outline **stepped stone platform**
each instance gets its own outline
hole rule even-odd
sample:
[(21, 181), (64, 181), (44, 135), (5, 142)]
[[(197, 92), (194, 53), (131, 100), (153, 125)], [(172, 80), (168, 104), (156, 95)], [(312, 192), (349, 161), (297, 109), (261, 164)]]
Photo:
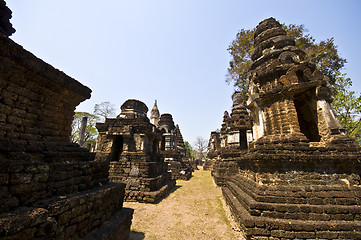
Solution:
[[(109, 163), (94, 161), (94, 155), (75, 144), (69, 142), (74, 111), (77, 105), (90, 97), (91, 90), (65, 74), (39, 59), (8, 38), (9, 34), (3, 34), (3, 29), (8, 29), (7, 33), (13, 32), (7, 23), (7, 28), (3, 28), (5, 18), (0, 20), (0, 156), (0, 239), (88, 239), (89, 234), (95, 234), (101, 230), (104, 237), (98, 239), (128, 239), (133, 210), (122, 208), (124, 196), (125, 185), (109, 183), (108, 178)], [(106, 222), (115, 222), (111, 227), (103, 228)], [(1, 11), (6, 7), (4, 1), (0, 0)]]
[[(239, 159), (240, 173), (228, 180), (226, 186), (221, 189), (234, 215), (239, 222), (241, 227), (250, 239), (282, 238), (299, 239), (359, 239), (361, 235), (361, 191), (358, 159), (361, 157), (361, 153), (348, 150), (353, 147), (345, 147), (342, 153), (338, 145), (332, 154), (332, 148), (317, 147), (313, 148), (308, 147), (308, 152), (293, 150), (293, 154), (276, 154), (256, 153)], [(283, 169), (283, 171), (276, 171), (276, 169)], [(280, 151), (278, 148), (272, 151)], [(322, 168), (322, 172), (316, 169)], [(290, 147), (288, 152), (292, 152)], [(316, 156), (315, 152), (320, 152)], [(259, 168), (264, 169), (260, 172)]]
[(227, 179), (222, 189), (224, 196), (247, 239), (361, 239), (361, 150), (358, 144), (347, 135), (335, 116), (330, 105), (331, 100), (330, 87), (327, 77), (317, 70), (314, 64), (304, 60), (304, 52), (295, 46), (294, 40), (286, 36), (286, 33), (274, 18), (263, 20), (257, 27), (254, 36), (255, 50), (252, 56), (253, 63), (251, 67), (248, 106), (253, 118), (253, 134), (256, 140), (251, 143), (248, 152), (237, 157), (239, 174)]

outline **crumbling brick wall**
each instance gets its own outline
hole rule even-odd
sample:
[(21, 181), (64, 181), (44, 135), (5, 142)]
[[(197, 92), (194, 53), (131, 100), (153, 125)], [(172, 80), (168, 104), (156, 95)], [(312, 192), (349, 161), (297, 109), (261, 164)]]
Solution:
[[(70, 141), (71, 127), (75, 108), (81, 101), (90, 98), (91, 90), (70, 77), (34, 56), (0, 32), (0, 239), (78, 239), (89, 235), (89, 239), (96, 239), (100, 234), (102, 239), (127, 239), (130, 231), (130, 227), (133, 210), (122, 208), (124, 198), (125, 184), (108, 183), (109, 165), (107, 161), (94, 161), (94, 155)], [(0, 1), (0, 12), (2, 5), (3, 1)], [(121, 233), (115, 237), (113, 233)], [(111, 220), (112, 224), (106, 222)]]
[(71, 133), (71, 125), (75, 108), (81, 101), (90, 98), (91, 90), (53, 67), (45, 63), (6, 37), (0, 35), (0, 136), (0, 152), (3, 154), (17, 152), (39, 152), (47, 143), (69, 142), (69, 137)]

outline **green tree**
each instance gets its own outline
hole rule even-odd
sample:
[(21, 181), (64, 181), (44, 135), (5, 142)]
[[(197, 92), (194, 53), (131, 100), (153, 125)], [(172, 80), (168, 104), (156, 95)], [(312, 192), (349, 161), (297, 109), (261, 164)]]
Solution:
[(360, 114), (361, 110), (361, 96), (356, 96), (356, 92), (351, 90), (352, 82), (350, 78), (346, 78), (346, 74), (342, 74), (336, 78), (335, 85), (334, 84), (335, 92), (333, 102), (333, 107), (337, 117), (341, 123), (344, 127), (349, 136), (354, 137), (361, 144), (361, 118)]
[[(286, 31), (288, 36), (294, 38), (297, 46), (303, 49), (306, 53), (306, 59), (314, 62), (322, 73), (330, 78), (330, 82), (333, 86), (340, 73), (340, 71), (344, 66), (347, 61), (339, 56), (337, 47), (334, 43), (334, 39), (332, 38), (317, 43), (315, 39), (307, 33), (309, 31), (302, 25), (297, 25), (291, 24), (289, 25), (283, 25), (283, 27)], [(249, 30), (242, 29), (237, 33), (235, 41), (234, 39), (228, 49), (228, 50), (232, 58), (228, 71), (226, 82), (234, 84), (235, 88), (239, 90), (246, 96), (248, 88), (247, 82), (248, 72), (252, 62), (251, 55), (254, 50), (253, 42), (254, 43), (253, 35), (254, 36), (255, 29)]]
[(185, 145), (186, 155), (192, 157), (192, 158), (196, 157), (195, 151), (194, 150), (190, 143), (187, 141), (184, 142)]
[(72, 128), (71, 141), (77, 143), (78, 143), (79, 139), (80, 129), (81, 131), (81, 125), (83, 117), (87, 117), (87, 125), (85, 131), (84, 142), (83, 146), (85, 147), (90, 146), (88, 145), (94, 146), (98, 133), (95, 124), (101, 120), (98, 116), (85, 112), (75, 112), (74, 119), (72, 123)]

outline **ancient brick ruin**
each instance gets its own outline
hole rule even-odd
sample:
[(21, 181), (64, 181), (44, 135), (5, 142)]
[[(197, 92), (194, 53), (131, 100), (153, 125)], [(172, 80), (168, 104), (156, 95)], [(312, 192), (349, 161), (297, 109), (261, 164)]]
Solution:
[(206, 161), (203, 166), (203, 170), (209, 171), (207, 170), (212, 170), (215, 163), (220, 160), (221, 141), (220, 138), (220, 132), (214, 131), (212, 133), (211, 131), (210, 138), (208, 144), (208, 150), (207, 154)]
[[(0, 239), (100, 239), (128, 239), (133, 210), (122, 208), (125, 184), (108, 183), (108, 163), (94, 161), (94, 156), (76, 144), (70, 143), (71, 125), (75, 108), (80, 102), (90, 98), (91, 90), (65, 74), (39, 59), (14, 42), (1, 32), (0, 37)], [(0, 1), (0, 11), (4, 11), (4, 2)], [(3, 27), (5, 19), (1, 19), (1, 29), (9, 29)]]
[(239, 174), (229, 179), (222, 191), (235, 217), (249, 239), (361, 239), (361, 188), (360, 181), (361, 167), (360, 162), (361, 152), (359, 146), (345, 134), (333, 113), (330, 104), (330, 88), (327, 77), (317, 70), (315, 64), (304, 60), (304, 53), (286, 33), (275, 19), (269, 18), (258, 24), (254, 37), (255, 50), (252, 55), (253, 62), (250, 72), (250, 83), (248, 105), (253, 117), (253, 131), (255, 140), (250, 146), (248, 153), (238, 157)]
[(168, 170), (171, 174), (173, 179), (189, 180), (192, 175), (192, 170), (183, 160), (185, 157), (185, 149), (183, 140), (178, 124), (176, 128), (171, 114), (162, 114), (158, 123), (158, 128), (161, 132), (162, 138), (160, 145), (160, 152), (168, 166)]
[(152, 124), (147, 116), (148, 107), (142, 102), (134, 99), (129, 99), (121, 107), (121, 113), (115, 118), (107, 118), (104, 123), (97, 123), (96, 126), (99, 132), (96, 149), (96, 158), (100, 161), (105, 161), (110, 162), (110, 181), (115, 182), (122, 182), (126, 184), (126, 195), (125, 199), (128, 201), (134, 201), (155, 203), (161, 200), (175, 185), (175, 180), (171, 180), (171, 175), (167, 170), (167, 166), (159, 152), (159, 146), (162, 140), (161, 131)]
[(233, 103), (232, 110), (230, 117), (227, 111), (225, 112), (221, 129), (220, 134), (220, 142), (219, 160), (214, 163), (212, 171), (212, 175), (217, 185), (220, 186), (225, 184), (225, 179), (234, 175), (238, 173), (238, 168), (236, 160), (240, 154), (245, 154), (248, 148), (248, 143), (247, 136), (251, 128), (251, 121), (240, 92), (235, 92), (232, 96)]

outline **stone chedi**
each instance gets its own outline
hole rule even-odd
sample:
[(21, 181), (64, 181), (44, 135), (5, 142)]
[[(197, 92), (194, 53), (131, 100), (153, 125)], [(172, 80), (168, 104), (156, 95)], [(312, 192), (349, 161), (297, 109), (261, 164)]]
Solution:
[[(189, 158), (190, 153), (187, 153), (185, 144), (183, 138), (183, 137), (178, 124), (176, 126), (176, 143), (177, 149), (180, 155), (181, 155), (181, 159), (182, 165), (186, 167), (187, 168), (186, 171), (194, 172), (194, 169), (192, 165), (192, 162)], [(186, 175), (188, 174), (184, 174), (182, 175)]]
[(238, 173), (238, 169), (237, 162), (234, 160), (246, 152), (248, 148), (248, 144), (247, 135), (252, 127), (250, 117), (246, 108), (244, 105), (241, 94), (240, 92), (236, 91), (232, 96), (233, 103), (231, 115), (229, 116), (227, 111), (225, 112), (221, 129), (220, 134), (221, 144), (221, 148), (219, 152), (220, 156), (220, 160), (215, 163), (212, 171), (212, 175), (217, 185), (222, 185), (225, 183), (225, 179)]
[[(94, 156), (85, 149), (80, 148), (77, 144), (70, 143), (71, 125), (75, 108), (79, 103), (89, 98), (91, 90), (65, 74), (39, 59), (5, 36), (0, 33), (0, 218), (0, 239), (77, 239), (81, 238), (92, 239), (127, 239), (130, 231), (130, 227), (133, 210), (122, 208), (125, 188), (124, 184), (108, 183), (108, 163), (94, 161)], [(3, 1), (1, 1), (1, 11), (3, 11)]]
[(175, 181), (171, 179), (171, 174), (167, 172), (167, 163), (164, 162), (159, 153), (159, 145), (162, 139), (160, 131), (152, 124), (147, 116), (148, 107), (142, 102), (134, 99), (129, 99), (121, 107), (121, 113), (115, 118), (107, 118), (104, 123), (97, 123), (96, 126), (99, 132), (96, 149), (96, 160), (110, 162), (110, 181), (115, 182), (122, 182), (126, 184), (126, 201), (134, 201), (155, 203), (162, 199), (175, 185)]
[(248, 153), (238, 158), (239, 174), (228, 180), (222, 191), (231, 210), (249, 239), (361, 239), (361, 222), (360, 149), (356, 143), (346, 135), (333, 113), (330, 104), (330, 89), (327, 77), (319, 72), (314, 64), (304, 60), (304, 52), (295, 46), (294, 40), (290, 38), (274, 18), (263, 20), (257, 27), (254, 36), (255, 49), (252, 57), (253, 63), (250, 70), (248, 107), (252, 110), (255, 141), (251, 144)]
[(185, 156), (185, 148), (182, 136), (178, 125), (176, 128), (171, 114), (166, 113), (162, 114), (158, 123), (158, 128), (162, 135), (162, 139), (160, 143), (160, 152), (164, 159), (164, 160), (168, 165), (168, 171), (172, 173), (172, 178), (178, 180), (176, 179), (189, 180), (192, 175), (192, 169), (182, 160)]

